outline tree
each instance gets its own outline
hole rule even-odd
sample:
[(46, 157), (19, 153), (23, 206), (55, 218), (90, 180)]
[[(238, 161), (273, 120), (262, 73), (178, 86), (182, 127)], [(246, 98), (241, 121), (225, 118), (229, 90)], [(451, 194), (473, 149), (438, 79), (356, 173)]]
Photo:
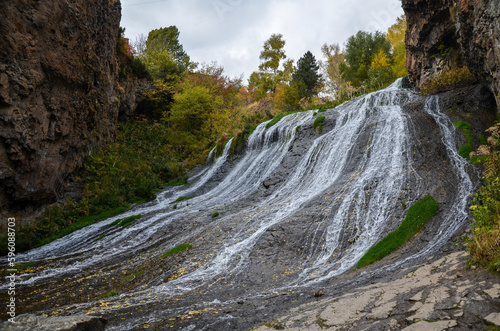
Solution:
[(406, 17), (407, 16), (403, 15), (398, 18), (396, 23), (389, 28), (386, 35), (392, 46), (393, 59), (392, 70), (395, 78), (403, 77), (407, 75), (406, 64), (406, 56), (405, 35), (407, 27)]
[(297, 63), (297, 67), (293, 73), (292, 78), (292, 82), (302, 82), (304, 87), (304, 91), (301, 91), (301, 97), (311, 97), (317, 95), (322, 84), (321, 75), (317, 72), (319, 71), (319, 67), (313, 54), (308, 50), (304, 55), (304, 56), (299, 59)]
[(273, 34), (264, 44), (264, 48), (260, 55), (262, 62), (259, 66), (259, 71), (251, 74), (249, 81), (249, 85), (257, 86), (257, 95), (262, 98), (270, 92), (274, 92), (279, 84), (290, 81), (293, 70), (293, 60), (283, 61), (287, 58), (284, 49), (285, 41), (281, 34)]
[(344, 78), (357, 88), (364, 86), (371, 87), (370, 85), (369, 72), (373, 61), (376, 55), (382, 50), (387, 58), (391, 61), (391, 44), (382, 33), (379, 32), (371, 33), (360, 31), (357, 34), (349, 38), (346, 46), (345, 57), (346, 63), (340, 63), (340, 71)]
[(170, 26), (170, 27), (153, 30), (149, 32), (147, 40), (145, 42), (144, 57), (144, 61), (153, 78), (157, 79), (178, 80), (178, 77), (190, 67), (190, 58), (185, 52), (179, 41), (179, 32), (176, 26)]

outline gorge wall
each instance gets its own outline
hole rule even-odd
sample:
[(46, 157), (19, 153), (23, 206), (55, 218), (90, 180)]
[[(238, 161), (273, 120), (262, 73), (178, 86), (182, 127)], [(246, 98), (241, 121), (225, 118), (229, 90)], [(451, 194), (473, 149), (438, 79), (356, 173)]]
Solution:
[(407, 17), (408, 27), (406, 36), (407, 56), (407, 67), (410, 79), (418, 86), (422, 85), (426, 80), (447, 68), (466, 65), (478, 80), (489, 88), (496, 98), (497, 104), (500, 107), (500, 2), (493, 0), (403, 0), (402, 5)]
[(4, 212), (22, 210), (29, 212), (30, 208), (53, 202), (65, 192), (78, 192), (74, 174), (82, 167), (85, 157), (96, 147), (105, 145), (114, 139), (119, 111), (128, 112), (122, 108), (132, 107), (135, 101), (134, 82), (118, 82), (118, 68), (116, 50), (121, 14), (120, 0), (77, 1), (55, 0), (0, 1), (0, 12), (3, 16), (0, 22), (0, 112), (0, 210)]

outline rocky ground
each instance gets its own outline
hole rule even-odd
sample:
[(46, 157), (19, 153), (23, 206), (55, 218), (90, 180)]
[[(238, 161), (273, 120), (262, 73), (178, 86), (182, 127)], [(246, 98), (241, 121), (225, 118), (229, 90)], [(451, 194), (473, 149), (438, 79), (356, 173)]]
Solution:
[(405, 269), (390, 281), (358, 288), (338, 297), (322, 299), (303, 305), (291, 310), (278, 319), (256, 329), (262, 331), (275, 329), (282, 330), (321, 330), (325, 329), (346, 330), (472, 330), (500, 327), (500, 278), (481, 270), (465, 268), (468, 255), (464, 250), (450, 254), (432, 263), (421, 265), (418, 269), (410, 268)]

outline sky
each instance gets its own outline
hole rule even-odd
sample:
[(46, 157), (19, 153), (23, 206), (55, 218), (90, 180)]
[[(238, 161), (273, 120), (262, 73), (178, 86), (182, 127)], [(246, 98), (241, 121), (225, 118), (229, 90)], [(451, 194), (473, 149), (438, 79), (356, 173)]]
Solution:
[(344, 45), (348, 38), (360, 30), (372, 32), (377, 31), (386, 32), (387, 28), (396, 22), (396, 18), (402, 15), (401, 0), (122, 0), (122, 15), (121, 26), (125, 28), (125, 35), (133, 43), (140, 34), (147, 36), (151, 30), (174, 25), (180, 30), (180, 42), (193, 62), (208, 63), (215, 61), (224, 67), (226, 76), (234, 78), (244, 75), (244, 84), (252, 72), (257, 71), (260, 61), (259, 56), (265, 42), (272, 34), (281, 33), (286, 42), (285, 49), (287, 57), (296, 61), (308, 51), (312, 52), (318, 61), (322, 59), (321, 47), (324, 43)]

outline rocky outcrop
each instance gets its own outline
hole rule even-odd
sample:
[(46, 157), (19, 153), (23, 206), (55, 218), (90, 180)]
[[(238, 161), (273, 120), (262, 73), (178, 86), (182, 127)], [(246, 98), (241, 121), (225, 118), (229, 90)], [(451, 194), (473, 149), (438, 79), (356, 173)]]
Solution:
[(497, 104), (500, 110), (500, 2), (496, 0), (463, 0), (458, 3), (458, 13), (461, 43), (463, 54), (469, 68), (481, 82), (488, 86), (496, 97)]
[(478, 80), (487, 86), (496, 97), (497, 104), (500, 108), (499, 91), (500, 87), (500, 2), (493, 0), (403, 0), (402, 4), (406, 14), (408, 25), (406, 37), (407, 55), (407, 67), (410, 79), (420, 87), (424, 82), (444, 69), (462, 66), (466, 65)]
[(8, 331), (101, 331), (105, 330), (106, 320), (98, 317), (83, 315), (79, 315), (56, 317), (46, 317), (29, 314), (25, 314), (14, 318), (14, 323), (6, 321), (0, 324), (1, 329)]
[[(452, 58), (462, 62), (461, 57), (456, 55), (460, 53), (460, 47), (457, 40), (457, 29), (454, 23), (453, 6), (454, 0), (403, 0), (402, 2), (406, 15), (408, 25), (406, 35), (407, 60), (406, 64), (410, 80), (416, 83), (417, 86), (421, 86), (426, 80), (451, 65)], [(453, 50), (450, 52), (446, 50)]]
[[(85, 158), (95, 147), (105, 145), (114, 139), (119, 108), (133, 107), (135, 95), (124, 83), (118, 83), (118, 69), (116, 50), (121, 14), (120, 0), (73, 1), (59, 0), (19, 0), (1, 2), (0, 41), (0, 210), (19, 210), (52, 202), (60, 196), (61, 192), (75, 191), (75, 173), (82, 165)], [(125, 96), (131, 100), (119, 100)]]

